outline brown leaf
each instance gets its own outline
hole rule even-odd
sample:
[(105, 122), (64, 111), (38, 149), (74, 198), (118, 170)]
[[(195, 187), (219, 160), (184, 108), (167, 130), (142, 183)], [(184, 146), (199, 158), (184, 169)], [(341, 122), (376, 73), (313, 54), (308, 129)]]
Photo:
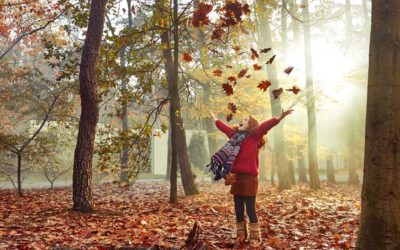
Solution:
[(272, 93), (275, 99), (276, 99), (282, 94), (283, 90), (283, 88), (278, 88), (280, 89), (276, 89), (272, 91)]
[(272, 64), (276, 56), (277, 55), (273, 55), (266, 63), (267, 64)]
[(223, 83), (225, 84), (222, 84), (223, 91), (225, 92), (227, 96), (233, 95), (233, 89), (232, 85), (228, 83)]
[(264, 80), (262, 81), (261, 81), (257, 87), (261, 90), (265, 92), (270, 85), (271, 87), (271, 82), (268, 80)]

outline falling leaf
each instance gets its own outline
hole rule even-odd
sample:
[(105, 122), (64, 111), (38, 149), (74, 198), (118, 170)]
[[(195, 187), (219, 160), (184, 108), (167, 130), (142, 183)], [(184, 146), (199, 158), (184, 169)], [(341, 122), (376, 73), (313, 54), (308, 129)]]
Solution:
[(261, 70), (262, 68), (263, 67), (257, 64), (253, 64), (253, 69), (256, 70)]
[(246, 75), (246, 78), (250, 78), (252, 76), (250, 75)]
[(284, 70), (284, 74), (285, 73), (288, 75), (291, 73), (294, 68), (295, 67), (291, 66), (287, 68)]
[(272, 91), (272, 95), (273, 94), (275, 99), (276, 99), (282, 94), (283, 90), (283, 88), (278, 88), (280, 89), (276, 89)]
[(276, 56), (277, 55), (273, 55), (267, 62), (266, 64), (272, 64)]
[(226, 119), (228, 122), (232, 120), (233, 116), (233, 114), (231, 113), (227, 115), (226, 118)]
[(233, 76), (231, 76), (227, 78), (229, 81), (234, 82), (236, 81), (236, 78)]
[(187, 62), (191, 62), (192, 60), (192, 56), (188, 53), (183, 53), (183, 60)]
[(245, 76), (248, 70), (247, 68), (242, 70), (238, 73), (238, 78), (241, 78)]
[(236, 113), (237, 109), (237, 107), (234, 103), (230, 102), (228, 105), (228, 109), (233, 113)]
[(261, 50), (260, 53), (267, 53), (272, 49), (270, 48), (265, 48)]
[(229, 65), (224, 65), (228, 68), (233, 68), (233, 66)]
[(262, 81), (261, 81), (257, 87), (261, 90), (265, 92), (270, 85), (271, 87), (271, 82), (268, 80), (264, 80)]
[(300, 90), (297, 86), (293, 86), (292, 88), (288, 89), (285, 90), (288, 91), (293, 92), (296, 96)]
[(208, 25), (210, 22), (210, 18), (209, 20), (208, 14), (212, 11), (213, 7), (211, 4), (207, 4), (202, 2), (200, 2), (196, 4), (196, 9), (193, 13), (193, 16), (192, 23), (194, 27), (198, 27), (202, 25)]
[(233, 89), (232, 85), (228, 83), (223, 83), (225, 84), (222, 84), (223, 91), (225, 92), (227, 96), (233, 95)]
[(216, 76), (220, 77), (222, 75), (222, 71), (218, 69), (217, 69), (213, 71), (213, 75)]
[(217, 27), (212, 31), (211, 40), (221, 40), (223, 35), (225, 32), (221, 27)]
[(241, 50), (239, 46), (235, 46), (234, 48), (233, 46), (234, 51), (237, 53)]
[(251, 59), (255, 60), (255, 59), (259, 57), (259, 56), (256, 50), (252, 48), (251, 47), (251, 51), (252, 55), (251, 53)]

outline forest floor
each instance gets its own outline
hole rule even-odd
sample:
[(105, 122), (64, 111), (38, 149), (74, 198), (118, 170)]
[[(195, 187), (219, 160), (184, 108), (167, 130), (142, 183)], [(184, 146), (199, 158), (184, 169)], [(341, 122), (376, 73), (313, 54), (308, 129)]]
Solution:
[[(72, 193), (70, 188), (61, 188), (51, 191), (44, 189), (27, 189), (23, 198), (18, 197), (13, 190), (0, 190), (0, 249), (66, 249), (117, 249), (124, 246), (130, 246), (132, 250), (141, 247), (158, 249), (162, 248), (180, 248), (184, 245), (190, 231), (197, 220), (200, 226), (199, 240), (212, 249), (243, 249), (247, 246), (235, 245), (230, 236), (235, 226), (235, 221), (232, 197), (229, 193), (229, 187), (224, 186), (222, 182), (214, 183), (203, 182), (199, 184), (201, 195), (184, 197), (182, 187), (179, 188), (179, 204), (169, 205), (169, 183), (164, 181), (159, 182), (137, 183), (130, 188), (122, 187), (112, 184), (102, 184), (94, 188), (94, 198), (96, 213), (84, 214), (72, 211)], [(278, 192), (276, 188), (266, 184), (260, 184), (257, 202), (257, 209), (264, 240), (261, 249), (354, 249), (359, 222), (360, 206), (360, 188), (344, 185), (324, 185), (320, 191), (311, 191), (306, 185), (299, 185), (290, 190)]]

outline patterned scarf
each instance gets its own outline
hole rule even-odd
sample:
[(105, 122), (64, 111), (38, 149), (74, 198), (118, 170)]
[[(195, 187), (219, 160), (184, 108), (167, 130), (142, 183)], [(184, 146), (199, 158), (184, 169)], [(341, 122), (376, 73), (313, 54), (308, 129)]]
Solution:
[(235, 133), (224, 146), (211, 157), (211, 161), (206, 167), (210, 167), (209, 171), (211, 171), (215, 174), (214, 180), (218, 180), (222, 178), (227, 174), (229, 174), (232, 168), (234, 160), (235, 160), (240, 149), (242, 142), (247, 135), (248, 131), (240, 131)]

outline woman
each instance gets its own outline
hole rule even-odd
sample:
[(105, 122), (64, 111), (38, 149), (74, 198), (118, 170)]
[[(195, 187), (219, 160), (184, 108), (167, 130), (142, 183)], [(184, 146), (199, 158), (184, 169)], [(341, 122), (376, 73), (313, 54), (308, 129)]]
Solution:
[(237, 224), (237, 232), (236, 241), (239, 242), (247, 241), (248, 237), (247, 228), (244, 217), (244, 212), (245, 206), (250, 222), (249, 228), (250, 230), (250, 244), (255, 247), (261, 244), (261, 233), (256, 212), (256, 197), (258, 189), (258, 170), (259, 166), (258, 155), (259, 149), (263, 147), (265, 143), (265, 136), (267, 132), (293, 111), (291, 109), (283, 112), (278, 119), (274, 117), (260, 124), (253, 116), (248, 116), (241, 120), (237, 126), (229, 127), (220, 120), (217, 119), (213, 113), (209, 112), (215, 123), (217, 128), (227, 135), (229, 140), (219, 151), (212, 156), (211, 162), (208, 166), (215, 175), (215, 181), (224, 177), (226, 185), (232, 185), (230, 193), (234, 195), (234, 202)]

